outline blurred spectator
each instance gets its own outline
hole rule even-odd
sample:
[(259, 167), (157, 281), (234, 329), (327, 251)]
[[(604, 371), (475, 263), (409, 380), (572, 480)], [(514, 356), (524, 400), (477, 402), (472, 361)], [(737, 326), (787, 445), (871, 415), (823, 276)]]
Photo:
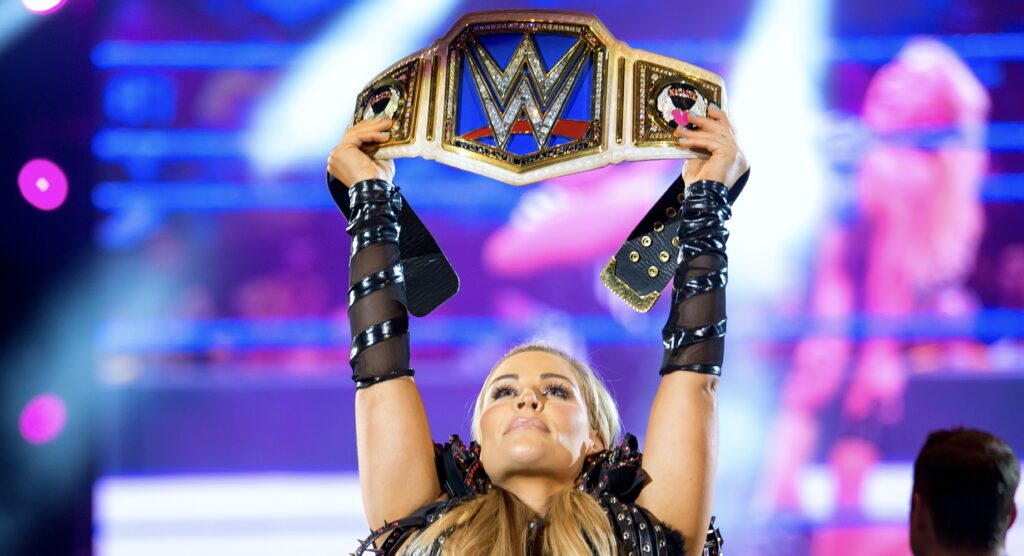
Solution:
[(914, 482), (910, 523), (910, 544), (914, 556), (937, 555), (1003, 555), (1007, 531), (1017, 517), (1014, 496), (1020, 477), (1020, 463), (1011, 448), (999, 438), (981, 430), (959, 428), (931, 432), (914, 463)]

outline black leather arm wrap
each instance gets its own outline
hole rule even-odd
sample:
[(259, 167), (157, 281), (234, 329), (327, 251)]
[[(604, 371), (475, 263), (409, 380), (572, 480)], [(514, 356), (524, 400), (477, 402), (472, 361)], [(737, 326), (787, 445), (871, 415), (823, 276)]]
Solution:
[(348, 299), (348, 313), (352, 335), (350, 357), (352, 376), (357, 388), (365, 388), (390, 379), (414, 375), (409, 365), (408, 318), (405, 295), (405, 277), (399, 255), (398, 239), (400, 234), (399, 217), (404, 206), (397, 187), (385, 181), (373, 179), (357, 183), (348, 191), (350, 218), (346, 230), (352, 238)]
[(687, 185), (685, 199), (681, 208), (681, 222), (678, 234), (680, 245), (677, 270), (674, 278), (671, 311), (663, 332), (664, 355), (660, 372), (662, 375), (677, 371), (684, 371), (720, 375), (724, 349), (724, 336), (726, 331), (725, 286), (728, 281), (726, 246), (728, 234), (724, 224), (731, 216), (728, 188), (719, 182), (704, 180)]

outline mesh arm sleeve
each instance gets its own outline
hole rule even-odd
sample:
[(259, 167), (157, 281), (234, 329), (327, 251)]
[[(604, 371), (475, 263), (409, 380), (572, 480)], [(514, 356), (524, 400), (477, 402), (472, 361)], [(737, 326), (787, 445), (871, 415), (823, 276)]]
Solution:
[(672, 306), (668, 320), (663, 330), (664, 353), (660, 374), (683, 371), (720, 375), (724, 349), (724, 336), (726, 331), (725, 286), (728, 282), (726, 247), (728, 233), (724, 224), (732, 214), (727, 200), (728, 190), (722, 183), (703, 180), (688, 185), (682, 211), (682, 222), (679, 230), (680, 248), (678, 269), (673, 283)]
[(357, 388), (364, 388), (391, 379), (414, 374), (409, 364), (408, 319), (405, 297), (405, 283), (398, 245), (399, 229), (398, 218), (402, 208), (402, 201), (396, 186), (381, 180), (367, 180), (356, 184), (349, 190), (351, 217), (346, 230), (352, 239), (349, 269), (348, 313), (352, 338), (350, 357), (352, 376)]

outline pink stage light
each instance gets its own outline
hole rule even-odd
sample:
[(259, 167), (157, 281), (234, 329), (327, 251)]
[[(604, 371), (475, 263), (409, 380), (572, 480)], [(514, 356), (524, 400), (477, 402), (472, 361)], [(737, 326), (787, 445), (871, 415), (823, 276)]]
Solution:
[(64, 428), (67, 415), (65, 403), (61, 398), (53, 394), (43, 394), (34, 398), (26, 405), (19, 418), (19, 428), (24, 439), (31, 444), (45, 444), (56, 438)]
[(66, 0), (22, 0), (22, 3), (26, 9), (34, 13), (42, 15), (52, 13), (62, 7)]
[(68, 182), (66, 176), (59, 166), (46, 159), (38, 158), (29, 161), (21, 169), (18, 176), (19, 188), (24, 198), (31, 204), (40, 210), (49, 211), (60, 207), (65, 201), (68, 191)]

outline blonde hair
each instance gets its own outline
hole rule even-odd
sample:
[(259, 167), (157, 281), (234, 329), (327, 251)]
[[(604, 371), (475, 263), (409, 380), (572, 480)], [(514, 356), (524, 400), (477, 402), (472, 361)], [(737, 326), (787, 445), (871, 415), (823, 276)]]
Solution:
[[(528, 534), (527, 524), (531, 516), (530, 509), (511, 493), (495, 485), (489, 491), (453, 508), (411, 542), (405, 554), (429, 554), (435, 542), (443, 543), (444, 553), (498, 556), (523, 556), (527, 550)], [(616, 554), (616, 546), (611, 527), (603, 510), (592, 496), (575, 488), (569, 488), (554, 500), (546, 516), (543, 534), (543, 553), (550, 555), (569, 555)], [(620, 433), (618, 409), (608, 389), (590, 366), (559, 349), (540, 343), (526, 343), (511, 349), (492, 367), (491, 372), (509, 358), (522, 352), (539, 351), (557, 356), (568, 362), (577, 372), (591, 427), (596, 431), (605, 448), (613, 448)], [(481, 438), (480, 419), (486, 394), (482, 387), (474, 407), (472, 422), (472, 438)]]

